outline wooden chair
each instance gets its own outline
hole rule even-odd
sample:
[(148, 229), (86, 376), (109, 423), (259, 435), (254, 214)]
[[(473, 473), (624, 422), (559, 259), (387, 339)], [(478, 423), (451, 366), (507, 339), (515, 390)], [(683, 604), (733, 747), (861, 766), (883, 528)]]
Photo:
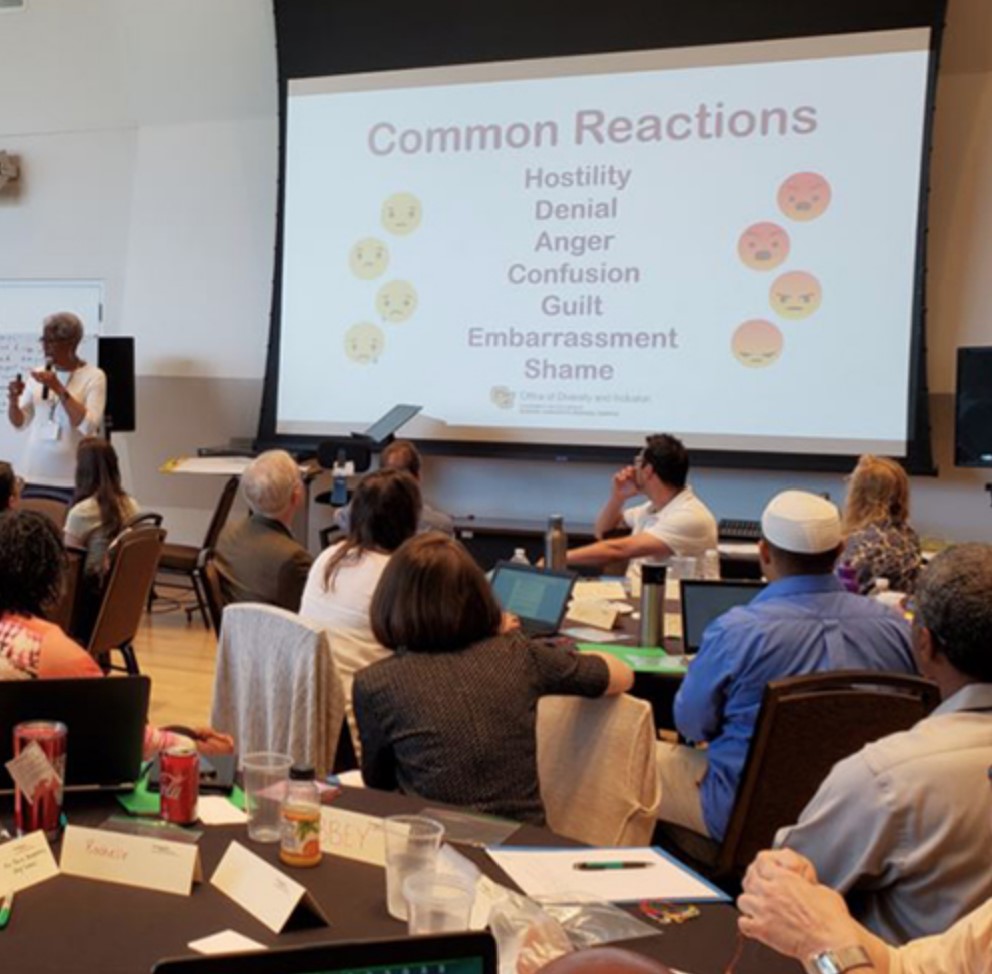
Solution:
[(539, 700), (537, 723), (538, 772), (549, 827), (560, 834), (594, 845), (648, 845), (656, 820), (661, 797), (654, 752), (655, 730), (651, 705), (628, 694), (592, 700), (576, 697), (549, 696)]
[(239, 603), (225, 606), (218, 647), (211, 718), (211, 725), (221, 732), (233, 734), (239, 754), (255, 751), (275, 751), (291, 755), (295, 763), (311, 764), (321, 779), (332, 769), (344, 720), (344, 696), (324, 629), (283, 609), (258, 603)]
[(62, 586), (59, 598), (52, 605), (47, 607), (46, 616), (49, 621), (55, 623), (67, 634), (72, 634), (78, 607), (78, 603), (86, 557), (86, 549), (68, 545), (66, 549), (66, 558)]
[(202, 562), (201, 574), (203, 585), (203, 590), (212, 627), (216, 636), (220, 637), (224, 599), (219, 573), (215, 562), (213, 550), (205, 552)]
[(88, 643), (88, 649), (104, 669), (119, 668), (111, 666), (111, 652), (116, 649), (122, 654), (125, 671), (132, 675), (140, 673), (133, 644), (157, 569), (166, 534), (162, 528), (149, 525), (125, 529), (108, 547), (109, 569), (105, 579), (100, 607)]
[(46, 496), (30, 496), (19, 499), (18, 509), (34, 511), (44, 515), (55, 525), (61, 535), (64, 529), (70, 504), (66, 501)]
[(737, 880), (759, 851), (771, 846), (777, 830), (796, 821), (834, 765), (874, 740), (907, 729), (928, 714), (940, 701), (936, 684), (918, 677), (869, 671), (836, 671), (784, 678), (767, 684), (724, 841), (720, 843), (669, 823), (659, 823), (655, 838), (711, 878)]
[[(202, 564), (207, 552), (215, 548), (235, 500), (240, 479), (232, 475), (224, 485), (207, 529), (202, 545), (165, 544), (159, 566), (160, 574), (187, 577), (195, 598), (197, 607), (186, 607), (187, 620), (191, 620), (194, 611), (199, 611), (205, 625), (209, 625), (208, 604), (202, 577)], [(165, 586), (171, 583), (161, 582)]]

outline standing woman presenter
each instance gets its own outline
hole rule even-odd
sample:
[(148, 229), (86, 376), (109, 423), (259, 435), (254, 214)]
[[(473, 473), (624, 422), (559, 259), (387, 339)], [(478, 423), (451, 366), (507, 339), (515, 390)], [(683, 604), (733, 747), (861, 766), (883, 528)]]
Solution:
[(37, 493), (72, 499), (77, 447), (83, 437), (98, 434), (102, 426), (106, 397), (106, 375), (97, 367), (78, 358), (77, 350), (83, 335), (83, 326), (76, 314), (60, 312), (49, 316), (44, 321), (41, 341), (45, 360), (44, 366), (31, 372), (27, 383), (20, 375), (8, 384), (8, 417), (14, 428), (26, 430), (27, 439), (19, 468), (29, 488), (38, 487)]

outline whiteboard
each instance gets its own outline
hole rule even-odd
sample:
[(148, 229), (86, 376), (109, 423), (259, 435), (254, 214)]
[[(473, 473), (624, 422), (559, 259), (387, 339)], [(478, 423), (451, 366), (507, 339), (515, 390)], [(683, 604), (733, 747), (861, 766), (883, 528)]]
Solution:
[(43, 319), (54, 312), (69, 311), (78, 315), (84, 323), (85, 335), (79, 351), (80, 358), (96, 364), (98, 355), (97, 338), (102, 329), (104, 284), (97, 280), (0, 280), (0, 394), (2, 398), (2, 414), (0, 418), (0, 459), (10, 461), (18, 470), (27, 432), (15, 430), (7, 419), (7, 384), (19, 373), (26, 377), (28, 372), (39, 367), (43, 360), (40, 339)]

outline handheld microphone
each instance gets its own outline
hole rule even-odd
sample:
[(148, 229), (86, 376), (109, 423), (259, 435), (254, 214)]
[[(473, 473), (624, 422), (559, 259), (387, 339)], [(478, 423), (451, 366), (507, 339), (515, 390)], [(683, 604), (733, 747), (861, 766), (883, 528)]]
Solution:
[[(45, 385), (42, 392), (42, 399), (47, 400), (50, 394), (50, 390), (49, 386)], [(46, 361), (45, 370), (47, 372), (51, 372), (53, 367), (51, 361)]]

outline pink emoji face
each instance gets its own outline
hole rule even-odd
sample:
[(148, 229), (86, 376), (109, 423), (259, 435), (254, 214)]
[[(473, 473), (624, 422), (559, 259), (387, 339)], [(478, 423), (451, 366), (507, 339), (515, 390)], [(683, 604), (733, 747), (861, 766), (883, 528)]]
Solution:
[(779, 207), (785, 216), (796, 221), (811, 221), (823, 214), (829, 205), (831, 198), (831, 188), (825, 178), (815, 172), (801, 172), (789, 176), (782, 184), (778, 191), (777, 200)]
[(761, 319), (753, 319), (743, 323), (734, 332), (731, 345), (733, 354), (742, 365), (751, 368), (763, 368), (775, 362), (780, 356), (783, 346), (783, 337), (779, 329), (769, 321)]
[(742, 234), (738, 242), (738, 254), (744, 264), (753, 270), (768, 270), (778, 267), (788, 256), (790, 248), (790, 240), (787, 232), (778, 225), (767, 221), (750, 225)]
[(792, 271), (782, 275), (773, 282), (769, 294), (769, 298), (772, 309), (781, 317), (792, 320), (801, 320), (811, 315), (819, 308), (822, 298), (822, 290), (819, 282), (812, 274), (802, 271)]

